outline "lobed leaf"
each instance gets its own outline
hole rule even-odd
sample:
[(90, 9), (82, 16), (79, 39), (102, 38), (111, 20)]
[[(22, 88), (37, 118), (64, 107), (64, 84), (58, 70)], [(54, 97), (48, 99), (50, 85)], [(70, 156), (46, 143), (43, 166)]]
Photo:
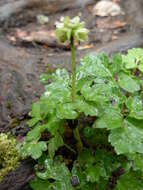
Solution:
[(138, 82), (132, 77), (122, 72), (118, 75), (118, 83), (121, 88), (128, 92), (132, 93), (136, 92), (140, 90), (140, 86)]
[(123, 190), (127, 189), (132, 190), (142, 190), (143, 188), (143, 179), (139, 178), (141, 177), (140, 173), (134, 172), (131, 172), (127, 173), (121, 176), (119, 180), (117, 182), (117, 186), (116, 184), (115, 190)]
[(136, 127), (127, 121), (124, 121), (124, 126), (121, 128), (116, 128), (118, 129), (111, 130), (111, 132), (109, 136), (109, 141), (113, 147), (114, 147), (117, 154), (135, 153), (143, 153), (143, 130)]
[(94, 122), (93, 127), (98, 128), (103, 128), (112, 129), (121, 128), (123, 125), (123, 118), (122, 114), (121, 114), (119, 109), (114, 109), (113, 107), (109, 107), (111, 108), (107, 108), (104, 112), (103, 115), (102, 115)]

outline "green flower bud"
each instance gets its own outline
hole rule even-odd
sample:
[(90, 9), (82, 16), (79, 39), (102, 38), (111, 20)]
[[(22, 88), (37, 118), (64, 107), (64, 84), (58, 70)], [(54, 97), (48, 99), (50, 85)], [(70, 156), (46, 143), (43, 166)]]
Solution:
[(56, 35), (59, 42), (64, 43), (70, 43), (72, 39), (78, 42), (80, 41), (82, 42), (86, 40), (88, 36), (88, 31), (85, 27), (84, 29), (85, 24), (84, 22), (80, 22), (80, 18), (78, 16), (71, 19), (68, 17), (62, 17), (60, 20), (60, 22), (56, 22)]

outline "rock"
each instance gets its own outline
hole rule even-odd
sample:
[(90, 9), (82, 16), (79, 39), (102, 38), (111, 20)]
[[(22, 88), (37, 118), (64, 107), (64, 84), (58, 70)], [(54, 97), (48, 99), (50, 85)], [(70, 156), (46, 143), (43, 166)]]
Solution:
[(110, 17), (106, 17), (102, 18), (97, 19), (96, 23), (97, 27), (97, 28), (104, 29), (116, 29), (125, 27), (127, 24), (125, 21), (121, 21), (119, 18), (119, 20), (115, 19), (117, 20), (112, 20), (112, 18)]
[(47, 45), (48, 47), (52, 47), (64, 49), (69, 49), (69, 46), (65, 45), (59, 44), (56, 38), (55, 30), (48, 30), (46, 26), (47, 25), (41, 26), (32, 26), (32, 24), (31, 23), (29, 27), (29, 25), (23, 28), (19, 29), (18, 28), (14, 30), (15, 31), (11, 34), (7, 35), (7, 37), (13, 44), (17, 44), (21, 42), (31, 43), (36, 43), (44, 45)]
[(40, 67), (36, 66), (38, 65), (39, 58), (35, 55), (30, 54), (25, 51), (21, 49), (17, 49), (12, 46), (3, 38), (1, 38), (0, 41), (1, 41), (0, 46), (0, 90), (1, 88), (0, 95), (0, 131), (7, 131), (9, 123), (12, 118), (18, 118), (28, 113), (31, 106), (30, 105), (41, 93), (42, 87), (40, 84), (38, 72), (40, 72)]
[(0, 3), (0, 22), (3, 21), (4, 21), (10, 17), (11, 15), (19, 13), (19, 12), (28, 7), (30, 8), (37, 7), (37, 8), (42, 10), (46, 10), (48, 14), (53, 13), (59, 11), (63, 11), (61, 10), (72, 8), (83, 7), (89, 4), (94, 2), (94, 0), (58, 0), (8, 0), (4, 1), (2, 0)]
[(37, 20), (38, 24), (39, 24), (43, 25), (48, 23), (49, 21), (49, 20), (48, 16), (47, 16), (40, 14), (38, 15), (37, 16)]
[[(0, 190), (22, 190), (22, 188), (25, 189), (24, 187), (26, 187), (26, 186), (33, 177), (34, 179), (34, 162), (31, 160), (26, 160), (22, 162), (21, 162), (17, 168), (13, 171), (8, 174), (3, 180), (0, 184)], [(28, 187), (27, 190), (29, 189)]]
[(111, 1), (106, 0), (102, 0), (98, 2), (93, 8), (93, 15), (102, 16), (100, 17), (111, 16), (116, 16), (122, 14), (123, 14), (123, 13), (120, 6), (118, 4)]
[(9, 0), (5, 2), (1, 2), (0, 7), (0, 21), (2, 21), (6, 19), (11, 15), (15, 13), (19, 12), (23, 9), (28, 5), (28, 1), (26, 0)]

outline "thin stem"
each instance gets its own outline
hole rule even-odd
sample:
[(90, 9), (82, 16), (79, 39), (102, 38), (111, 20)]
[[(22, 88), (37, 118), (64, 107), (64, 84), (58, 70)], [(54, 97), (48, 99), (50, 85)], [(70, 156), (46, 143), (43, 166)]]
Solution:
[(65, 143), (64, 142), (64, 146), (68, 149), (75, 154), (76, 154), (76, 151), (68, 145)]
[(78, 126), (74, 129), (73, 134), (74, 132), (74, 137), (77, 141), (77, 149), (79, 153), (83, 150), (83, 144), (81, 140), (81, 138), (79, 132)]
[(74, 103), (75, 97), (75, 89), (76, 75), (76, 57), (75, 48), (74, 41), (75, 40), (71, 39), (71, 46), (72, 60), (72, 100)]
[[(73, 36), (71, 39), (71, 45), (72, 61), (72, 100), (74, 103), (75, 99), (75, 91), (76, 75), (76, 55), (74, 41)], [(80, 136), (78, 126), (73, 130), (73, 132), (74, 136), (77, 141), (77, 148), (78, 152), (81, 152), (83, 148), (83, 146)]]

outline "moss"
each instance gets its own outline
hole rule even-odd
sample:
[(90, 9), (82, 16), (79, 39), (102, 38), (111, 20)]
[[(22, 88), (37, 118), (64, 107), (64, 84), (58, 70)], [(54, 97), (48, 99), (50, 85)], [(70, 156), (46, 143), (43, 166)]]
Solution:
[(6, 103), (6, 107), (7, 109), (11, 109), (12, 107), (12, 105), (10, 101), (7, 101)]
[(15, 139), (14, 138), (9, 136), (9, 135), (2, 133), (0, 133), (0, 167), (1, 165), (0, 170), (0, 181), (2, 180), (4, 176), (5, 176), (18, 165), (19, 157), (18, 149), (15, 147), (17, 147), (17, 143)]

